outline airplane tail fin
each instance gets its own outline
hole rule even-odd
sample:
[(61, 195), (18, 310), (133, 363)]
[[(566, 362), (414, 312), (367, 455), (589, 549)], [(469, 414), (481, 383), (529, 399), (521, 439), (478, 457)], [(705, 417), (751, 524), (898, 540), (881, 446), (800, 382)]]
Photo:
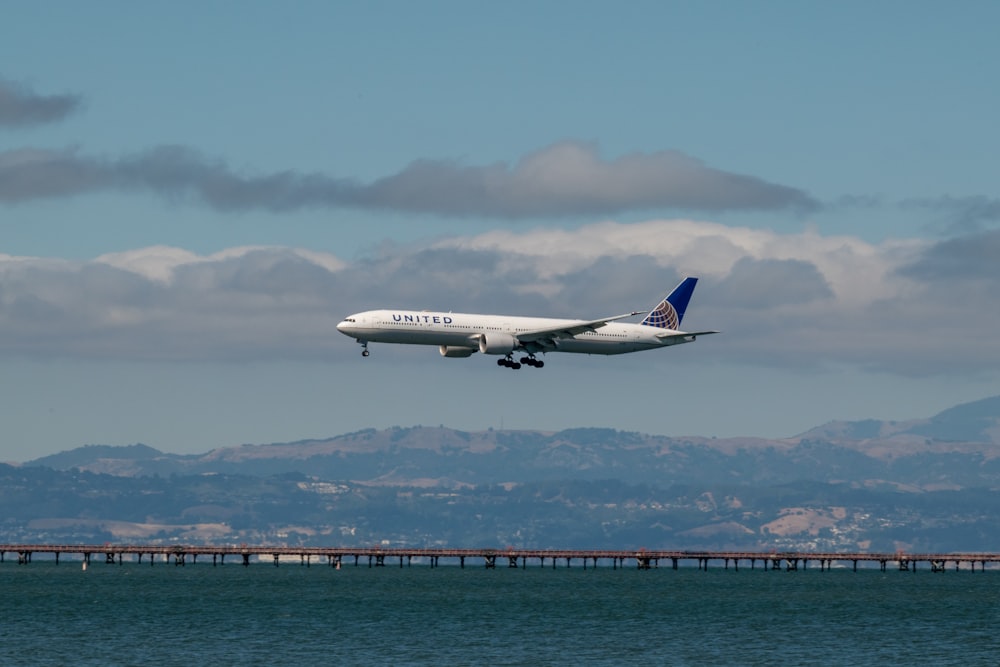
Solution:
[(661, 328), (678, 330), (698, 279), (694, 277), (687, 277), (642, 320), (641, 324)]

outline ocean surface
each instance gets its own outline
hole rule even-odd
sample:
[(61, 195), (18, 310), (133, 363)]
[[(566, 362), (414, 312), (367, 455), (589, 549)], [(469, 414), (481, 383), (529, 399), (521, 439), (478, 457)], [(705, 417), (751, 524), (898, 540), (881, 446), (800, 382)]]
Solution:
[(344, 567), (254, 564), (247, 569), (238, 564), (107, 564), (95, 561), (84, 571), (79, 562), (17, 564), (9, 559), (0, 566), (0, 665), (25, 665), (605, 665), (995, 665), (1000, 663), (1000, 572), (860, 571), (782, 571), (667, 568), (652, 570), (531, 566), (524, 569), (413, 565), (372, 568), (345, 563)]

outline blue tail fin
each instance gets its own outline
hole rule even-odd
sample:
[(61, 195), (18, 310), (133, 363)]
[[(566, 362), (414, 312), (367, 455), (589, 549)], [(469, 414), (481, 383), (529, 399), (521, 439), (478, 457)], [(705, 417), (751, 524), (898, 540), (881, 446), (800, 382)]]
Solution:
[(678, 330), (697, 282), (699, 278), (689, 277), (683, 280), (664, 300), (645, 317), (641, 324), (655, 327)]

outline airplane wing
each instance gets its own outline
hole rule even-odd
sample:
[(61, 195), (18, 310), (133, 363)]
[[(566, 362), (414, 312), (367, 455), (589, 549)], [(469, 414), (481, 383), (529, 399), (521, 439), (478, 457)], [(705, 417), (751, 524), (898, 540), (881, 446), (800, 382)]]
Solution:
[(581, 333), (595, 330), (604, 326), (610, 322), (642, 314), (640, 311), (595, 320), (574, 322), (558, 327), (540, 329), (518, 333), (516, 337), (522, 343), (538, 343), (544, 346), (546, 342), (564, 338), (571, 338)]

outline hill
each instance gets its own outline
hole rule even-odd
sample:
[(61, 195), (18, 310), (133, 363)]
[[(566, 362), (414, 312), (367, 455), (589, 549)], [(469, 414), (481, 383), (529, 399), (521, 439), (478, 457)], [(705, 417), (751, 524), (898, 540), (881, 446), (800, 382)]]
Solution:
[(503, 545), (561, 548), (767, 548), (1000, 550), (1000, 441), (1000, 396), (954, 407), (930, 418), (908, 422), (832, 422), (788, 439), (667, 437), (603, 429), (465, 432), (441, 427), (371, 429), (320, 440), (220, 448), (201, 455), (176, 456), (141, 445), (126, 447), (87, 446), (0, 470), (0, 540), (209, 541), (322, 544)]

